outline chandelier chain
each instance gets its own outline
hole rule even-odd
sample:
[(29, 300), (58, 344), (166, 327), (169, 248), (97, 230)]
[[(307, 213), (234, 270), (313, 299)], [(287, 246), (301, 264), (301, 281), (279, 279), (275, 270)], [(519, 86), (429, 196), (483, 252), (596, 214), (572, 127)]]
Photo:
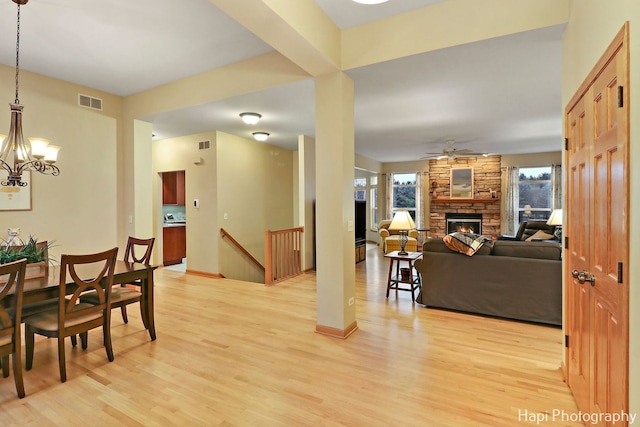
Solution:
[(15, 95), (15, 103), (19, 105), (19, 55), (20, 33), (20, 3), (17, 6), (17, 30), (16, 35), (17, 33), (16, 42), (16, 67), (15, 82), (16, 86)]
[[(29, 184), (22, 179), (23, 172), (33, 171), (47, 175), (57, 176), (60, 172), (59, 168), (54, 164), (57, 159), (58, 146), (49, 145), (49, 141), (38, 138), (30, 139), (29, 143), (25, 143), (22, 128), (22, 116), (23, 106), (19, 100), (19, 73), (20, 21), (20, 6), (25, 4), (30, 0), (11, 0), (17, 4), (16, 43), (15, 102), (9, 104), (11, 113), (11, 122), (8, 136), (0, 135), (0, 171), (0, 186), (25, 187)], [(6, 180), (2, 178), (6, 171)]]

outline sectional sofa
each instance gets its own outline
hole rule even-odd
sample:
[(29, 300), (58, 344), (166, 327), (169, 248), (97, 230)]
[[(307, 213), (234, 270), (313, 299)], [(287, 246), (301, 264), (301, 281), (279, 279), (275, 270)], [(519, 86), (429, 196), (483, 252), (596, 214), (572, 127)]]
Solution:
[(472, 256), (455, 252), (448, 248), (440, 238), (427, 239), (423, 246), (423, 258), (414, 262), (422, 280), (422, 287), (416, 301), (428, 307), (442, 308), (524, 321), (556, 325), (562, 325), (562, 250), (560, 244), (555, 242), (501, 241), (487, 242)]

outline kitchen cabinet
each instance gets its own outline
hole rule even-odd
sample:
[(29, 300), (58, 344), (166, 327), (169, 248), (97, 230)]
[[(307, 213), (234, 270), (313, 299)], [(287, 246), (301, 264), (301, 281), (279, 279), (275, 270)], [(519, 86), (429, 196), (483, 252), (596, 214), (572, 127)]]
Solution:
[(185, 171), (164, 172), (162, 175), (162, 184), (163, 188), (162, 195), (164, 205), (180, 205), (184, 206), (186, 201), (185, 192)]
[(166, 266), (182, 263), (182, 259), (186, 257), (186, 225), (172, 225), (163, 227), (163, 265)]

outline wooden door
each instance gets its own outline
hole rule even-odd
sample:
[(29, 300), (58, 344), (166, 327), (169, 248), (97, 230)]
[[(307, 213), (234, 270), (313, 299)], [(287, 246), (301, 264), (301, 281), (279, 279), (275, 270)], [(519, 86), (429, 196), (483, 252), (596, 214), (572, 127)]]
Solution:
[(590, 206), (590, 156), (589, 144), (586, 140), (589, 132), (585, 127), (588, 119), (583, 97), (567, 115), (569, 149), (566, 184), (567, 192), (566, 199), (567, 223), (564, 229), (564, 235), (569, 238), (570, 244), (567, 253), (568, 258), (565, 268), (566, 320), (565, 329), (570, 341), (567, 350), (567, 360), (568, 380), (579, 408), (589, 407), (589, 374), (590, 322), (589, 318), (590, 288), (587, 282), (580, 283), (574, 276), (577, 272), (588, 271), (593, 236), (590, 232), (591, 227)]
[[(627, 412), (628, 404), (628, 270), (628, 96), (624, 94), (628, 86), (627, 26), (626, 24), (569, 105), (566, 117), (567, 131), (567, 216), (568, 258), (565, 264), (566, 303), (568, 346), (566, 355), (567, 379), (581, 411), (592, 413), (614, 413)], [(607, 425), (604, 419), (600, 425)]]

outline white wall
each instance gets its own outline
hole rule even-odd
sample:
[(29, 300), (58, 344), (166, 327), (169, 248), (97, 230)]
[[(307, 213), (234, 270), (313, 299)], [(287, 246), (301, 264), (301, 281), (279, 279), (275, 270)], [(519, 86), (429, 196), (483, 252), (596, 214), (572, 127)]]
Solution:
[[(116, 117), (121, 107), (119, 98), (24, 71), (20, 75), (20, 101), (24, 104), (23, 119), (24, 137), (40, 137), (50, 139), (53, 144), (61, 146), (58, 163), (61, 175), (54, 177), (33, 173), (31, 186), (32, 209), (28, 211), (0, 211), (0, 238), (6, 238), (6, 230), (10, 227), (20, 228), (22, 237), (33, 235), (39, 239), (56, 242), (49, 253), (58, 260), (61, 253), (75, 254), (101, 251), (117, 245), (118, 200), (117, 195), (118, 176), (117, 157), (117, 124)], [(15, 69), (0, 66), (0, 100), (4, 98), (6, 109), (0, 110), (0, 133), (8, 134), (10, 113), (7, 103), (14, 100)], [(105, 110), (101, 112), (77, 106), (78, 93), (84, 93), (103, 98)]]
[[(269, 230), (277, 230), (293, 227), (293, 174), (294, 152), (259, 142), (234, 136), (221, 132), (217, 132), (217, 188), (218, 204), (217, 219), (219, 226), (227, 231), (264, 266), (264, 231)], [(224, 239), (218, 236), (219, 272), (229, 278), (264, 283), (264, 272), (250, 264), (246, 258)]]
[[(157, 239), (155, 252), (158, 257), (158, 262), (162, 263), (162, 189), (161, 172), (185, 170), (185, 191), (186, 203), (185, 210), (187, 222), (186, 229), (187, 255), (187, 270), (200, 273), (219, 274), (218, 251), (217, 241), (219, 233), (217, 221), (217, 179), (216, 132), (212, 132), (152, 142), (153, 169), (152, 167), (154, 217), (153, 222)], [(199, 150), (198, 141), (210, 140), (211, 148), (207, 150)], [(194, 208), (192, 201), (199, 198), (199, 208)], [(195, 159), (202, 159), (201, 164), (194, 164)]]
[(563, 158), (562, 151), (555, 151), (557, 152), (534, 153), (529, 154), (507, 155), (501, 155), (501, 167), (515, 166), (522, 167), (530, 167), (545, 166), (557, 164), (562, 164)]
[(294, 214), (294, 218), (295, 226), (304, 226), (304, 235), (302, 267), (303, 270), (309, 270), (314, 268), (315, 248), (315, 226), (314, 222), (315, 218), (315, 202), (316, 196), (315, 192), (316, 182), (315, 178), (316, 174), (315, 163), (315, 141), (311, 137), (300, 135), (298, 139), (298, 155), (296, 159), (297, 173), (294, 181), (297, 188), (295, 200), (297, 208)]

